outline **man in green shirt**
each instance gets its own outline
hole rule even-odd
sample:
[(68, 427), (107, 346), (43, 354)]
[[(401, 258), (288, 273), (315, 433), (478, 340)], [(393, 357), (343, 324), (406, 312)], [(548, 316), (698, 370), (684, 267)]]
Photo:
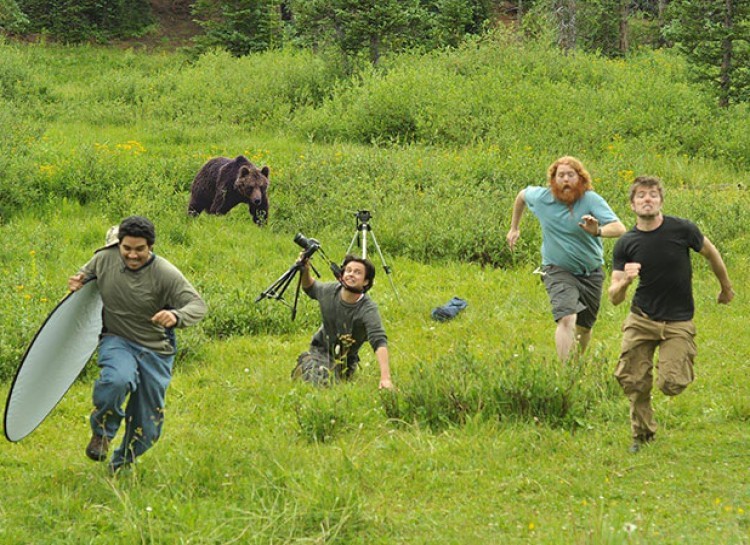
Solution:
[(297, 367), (293, 373), (294, 378), (300, 376), (312, 382), (328, 382), (332, 371), (336, 379), (348, 379), (355, 373), (359, 360), (358, 351), (364, 342), (368, 340), (374, 351), (380, 368), (380, 388), (392, 389), (387, 339), (376, 303), (365, 294), (372, 286), (375, 274), (375, 267), (369, 260), (348, 255), (343, 262), (340, 282), (328, 283), (316, 282), (310, 273), (308, 259), (302, 259), (301, 285), (307, 295), (319, 302), (323, 324), (313, 337), (309, 351), (301, 356)]
[(112, 455), (109, 468), (114, 472), (133, 461), (150, 447), (160, 436), (164, 415), (165, 396), (171, 377), (175, 353), (173, 328), (193, 325), (202, 319), (207, 309), (202, 298), (176, 267), (152, 252), (155, 239), (155, 227), (146, 217), (130, 216), (119, 224), (117, 245), (110, 245), (96, 252), (93, 258), (67, 281), (71, 292), (80, 289), (87, 280), (96, 279), (103, 303), (103, 325), (98, 350), (99, 379), (95, 383), (93, 394), (94, 409), (90, 418), (92, 437), (86, 449), (86, 455), (96, 461), (105, 461), (110, 444), (125, 418), (125, 432), (120, 446)]

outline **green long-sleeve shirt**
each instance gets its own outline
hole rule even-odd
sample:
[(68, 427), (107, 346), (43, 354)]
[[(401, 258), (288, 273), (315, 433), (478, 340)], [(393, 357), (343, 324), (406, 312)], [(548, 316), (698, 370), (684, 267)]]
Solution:
[(115, 246), (99, 251), (81, 270), (87, 280), (95, 276), (103, 304), (103, 333), (120, 336), (161, 354), (170, 354), (175, 351), (168, 339), (165, 328), (150, 321), (159, 310), (168, 309), (177, 317), (177, 327), (185, 327), (193, 325), (200, 321), (207, 311), (206, 304), (195, 289), (176, 267), (165, 259), (154, 254), (147, 264), (135, 271), (127, 268), (120, 255), (119, 248)]

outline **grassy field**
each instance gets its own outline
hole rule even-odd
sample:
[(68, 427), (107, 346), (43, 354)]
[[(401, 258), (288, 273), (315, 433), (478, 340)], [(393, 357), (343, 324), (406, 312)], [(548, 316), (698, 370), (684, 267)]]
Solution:
[[(745, 544), (750, 542), (748, 351), (745, 335), (748, 235), (747, 108), (721, 112), (685, 76), (680, 60), (657, 53), (615, 62), (492, 43), (427, 57), (394, 59), (383, 72), (346, 80), (321, 60), (288, 51), (239, 60), (212, 53), (199, 59), (98, 49), (0, 45), (2, 94), (0, 154), (1, 261), (5, 286), (0, 295), (0, 397), (5, 398), (17, 363), (37, 328), (65, 292), (67, 277), (101, 245), (108, 227), (130, 212), (151, 215), (157, 226), (156, 252), (179, 266), (203, 294), (211, 310), (200, 326), (182, 331), (163, 437), (131, 470), (114, 478), (84, 456), (95, 367), (93, 363), (40, 428), (20, 443), (0, 443), (0, 543), (100, 544), (353, 543)], [(528, 183), (541, 183), (545, 167), (560, 153), (578, 154), (626, 225), (632, 225), (625, 189), (634, 175), (646, 172), (663, 176), (668, 189), (665, 211), (694, 219), (722, 251), (738, 295), (733, 304), (717, 305), (718, 285), (703, 259), (694, 259), (699, 353), (694, 384), (679, 397), (653, 396), (660, 428), (657, 441), (636, 456), (629, 454), (628, 404), (612, 377), (627, 306), (604, 303), (588, 355), (564, 368), (556, 360), (547, 297), (535, 274), (540, 233), (531, 215), (524, 220), (519, 251), (512, 256), (504, 246), (512, 199)], [(378, 272), (373, 292), (388, 331), (396, 394), (377, 392), (377, 363), (367, 346), (357, 379), (325, 391), (289, 381), (289, 372), (318, 324), (317, 305), (303, 297), (295, 322), (286, 306), (254, 299), (292, 264), (300, 249), (291, 240), (297, 231), (319, 239), (330, 258), (341, 259), (355, 232), (354, 210), (373, 209), (372, 224), (392, 273), (396, 294), (370, 247)], [(260, 230), (240, 208), (224, 217), (185, 216), (191, 178), (209, 156), (242, 154), (271, 168), (271, 221)], [(430, 310), (455, 296), (468, 300), (468, 308), (450, 323), (430, 320)], [(649, 87), (656, 101), (636, 100)], [(701, 136), (691, 122), (702, 115)], [(608, 260), (613, 241), (604, 241)]]

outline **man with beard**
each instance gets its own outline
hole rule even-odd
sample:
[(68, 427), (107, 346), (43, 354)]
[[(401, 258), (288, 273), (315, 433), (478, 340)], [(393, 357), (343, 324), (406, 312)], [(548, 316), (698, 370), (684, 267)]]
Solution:
[(368, 341), (373, 349), (380, 368), (380, 389), (393, 389), (390, 373), (387, 339), (376, 303), (365, 294), (372, 287), (375, 275), (375, 266), (367, 259), (347, 255), (343, 261), (340, 282), (316, 282), (310, 273), (309, 259), (302, 252), (300, 259), (303, 266), (301, 274), (301, 285), (307, 295), (318, 301), (323, 323), (312, 339), (309, 350), (298, 357), (298, 363), (292, 373), (292, 378), (300, 378), (319, 385), (328, 385), (337, 380), (349, 380), (357, 370), (359, 359), (358, 351), (364, 342)]
[(553, 316), (557, 324), (555, 335), (557, 355), (563, 362), (567, 361), (577, 340), (582, 353), (591, 339), (591, 330), (596, 320), (600, 304), (603, 282), (603, 254), (602, 237), (615, 238), (625, 233), (625, 228), (605, 200), (592, 189), (590, 175), (579, 160), (565, 155), (548, 167), (548, 187), (530, 186), (519, 192), (514, 202), (510, 229), (506, 238), (512, 251), (520, 235), (519, 225), (526, 206), (539, 218), (542, 229), (542, 264), (540, 272), (551, 303)]
[(725, 265), (717, 249), (695, 224), (685, 219), (662, 215), (664, 194), (660, 179), (648, 175), (635, 178), (630, 190), (631, 207), (637, 217), (635, 227), (618, 240), (614, 248), (612, 280), (607, 294), (611, 302), (618, 306), (625, 298), (629, 285), (639, 279), (629, 314), (624, 322), (621, 354), (615, 375), (630, 401), (631, 430), (633, 441), (630, 451), (635, 454), (645, 444), (653, 440), (657, 427), (651, 405), (651, 393), (653, 381), (653, 356), (658, 346), (658, 387), (667, 396), (679, 395), (693, 380), (693, 361), (696, 354), (692, 278), (690, 248), (706, 258), (720, 284), (718, 303), (727, 305), (735, 296)]

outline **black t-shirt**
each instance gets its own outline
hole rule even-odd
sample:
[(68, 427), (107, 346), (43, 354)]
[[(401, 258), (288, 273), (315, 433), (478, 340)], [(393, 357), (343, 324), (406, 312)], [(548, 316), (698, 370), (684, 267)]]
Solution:
[(692, 270), (689, 249), (699, 252), (703, 246), (704, 236), (696, 225), (688, 220), (665, 215), (662, 225), (653, 231), (640, 231), (635, 227), (626, 233), (616, 242), (613, 252), (613, 270), (623, 271), (625, 263), (636, 262), (641, 264), (638, 286), (634, 295), (631, 308), (635, 311), (639, 309), (650, 318), (657, 321), (681, 321), (692, 320), (694, 313), (694, 304), (692, 292)]

